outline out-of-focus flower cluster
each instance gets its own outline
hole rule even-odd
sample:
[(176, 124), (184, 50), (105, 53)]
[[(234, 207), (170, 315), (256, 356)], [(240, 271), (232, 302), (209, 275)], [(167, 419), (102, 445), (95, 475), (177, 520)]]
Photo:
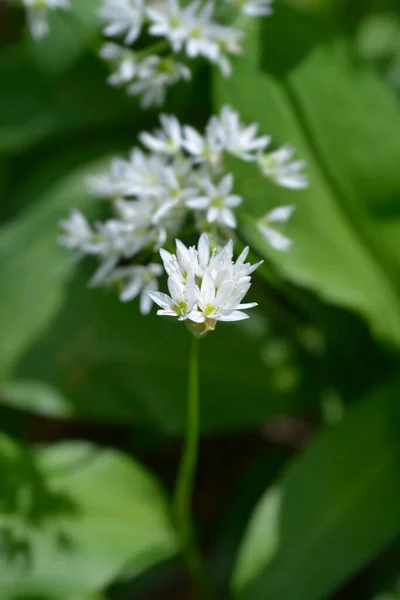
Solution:
[[(286, 147), (269, 153), (265, 152), (271, 140), (268, 136), (259, 136), (256, 124), (247, 126), (241, 123), (238, 113), (229, 106), (224, 106), (218, 115), (212, 116), (202, 133), (190, 126), (183, 126), (175, 116), (160, 115), (161, 128), (153, 133), (144, 132), (139, 135), (143, 148), (134, 147), (128, 159), (114, 158), (109, 171), (88, 177), (89, 190), (96, 197), (109, 200), (113, 214), (111, 219), (91, 225), (79, 211), (74, 210), (70, 217), (61, 222), (63, 233), (60, 241), (65, 246), (76, 251), (79, 256), (94, 255), (99, 259), (99, 265), (91, 281), (92, 286), (119, 286), (121, 300), (127, 301), (141, 294), (141, 311), (148, 314), (151, 304), (147, 293), (158, 290), (157, 279), (163, 272), (157, 263), (150, 262), (154, 253), (177, 236), (183, 237), (186, 230), (207, 233), (214, 247), (219, 247), (233, 237), (237, 222), (235, 210), (242, 202), (242, 197), (234, 192), (234, 176), (227, 170), (225, 158), (230, 155), (257, 166), (262, 174), (279, 185), (291, 188), (304, 188), (308, 183), (302, 172), (304, 161), (292, 161), (293, 150)], [(288, 220), (294, 207), (275, 208), (258, 221), (259, 231), (272, 246), (280, 250), (288, 250), (291, 241), (273, 226)]]
[[(136, 0), (104, 0), (99, 14), (104, 24), (103, 34), (107, 37), (121, 37), (124, 45), (111, 42), (105, 43), (100, 52), (100, 56), (108, 62), (112, 71), (107, 81), (113, 86), (126, 86), (128, 94), (141, 97), (142, 107), (146, 108), (155, 104), (160, 105), (164, 102), (167, 88), (182, 80), (190, 80), (191, 72), (186, 61), (200, 56), (219, 67), (225, 76), (229, 76), (231, 72), (230, 55), (241, 54), (241, 40), (243, 36), (241, 30), (220, 23), (216, 16), (216, 6), (214, 1), (193, 0), (182, 5), (179, 0), (154, 1)], [(265, 16), (271, 13), (271, 0), (224, 0), (251, 16)], [(131, 47), (143, 34), (154, 41), (143, 49), (136, 50)]]

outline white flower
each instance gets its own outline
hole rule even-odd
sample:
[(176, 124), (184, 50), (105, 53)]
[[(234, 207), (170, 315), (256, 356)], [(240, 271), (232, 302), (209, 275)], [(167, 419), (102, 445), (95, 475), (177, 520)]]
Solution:
[(284, 146), (276, 151), (268, 154), (261, 155), (259, 158), (259, 164), (263, 174), (282, 187), (293, 189), (305, 189), (308, 185), (308, 181), (306, 176), (301, 172), (307, 164), (304, 160), (291, 161), (295, 152), (294, 148), (288, 146)]
[(125, 175), (127, 168), (127, 162), (118, 158), (114, 158), (111, 162), (111, 169), (109, 173), (100, 173), (96, 175), (87, 176), (86, 181), (90, 192), (93, 196), (104, 199), (114, 199), (122, 198), (125, 194)]
[(220, 134), (222, 137), (225, 149), (232, 154), (246, 161), (254, 161), (258, 159), (259, 154), (270, 142), (270, 136), (256, 137), (258, 129), (258, 124), (253, 124), (245, 127), (240, 121), (239, 114), (226, 104), (221, 110), (220, 115), (218, 120), (220, 129)]
[(289, 250), (292, 244), (292, 241), (281, 233), (271, 226), (271, 223), (283, 223), (288, 221), (294, 210), (294, 206), (284, 206), (273, 209), (258, 221), (257, 228), (269, 244), (274, 248), (281, 251), (285, 251)]
[(196, 304), (197, 295), (193, 276), (191, 273), (184, 284), (171, 277), (168, 278), (168, 288), (170, 296), (160, 292), (149, 292), (150, 298), (162, 308), (156, 312), (158, 315), (178, 317), (179, 322), (189, 318)]
[(242, 200), (240, 196), (231, 194), (233, 183), (233, 178), (232, 174), (227, 174), (218, 185), (214, 185), (208, 178), (203, 183), (206, 195), (193, 198), (186, 201), (187, 206), (195, 210), (200, 210), (207, 211), (206, 218), (209, 223), (217, 223), (232, 228), (236, 228), (236, 218), (231, 209), (236, 207), (240, 204)]
[(47, 15), (48, 9), (62, 9), (66, 10), (70, 8), (69, 0), (23, 0), (23, 3), (27, 11), (27, 18), (29, 29), (33, 38), (36, 39), (40, 39), (47, 35), (49, 31), (49, 28), (47, 20)]
[(222, 157), (223, 144), (221, 131), (217, 117), (212, 117), (207, 125), (204, 137), (200, 135), (192, 126), (184, 126), (183, 130), (184, 132), (183, 146), (188, 153), (195, 159), (195, 162), (207, 162), (214, 166), (218, 165)]
[(82, 249), (84, 246), (92, 241), (93, 232), (84, 215), (78, 210), (74, 208), (69, 217), (60, 221), (60, 226), (64, 233), (63, 235), (59, 237), (59, 243), (69, 249)]
[(175, 52), (179, 52), (182, 48), (183, 42), (185, 38), (185, 22), (188, 17), (188, 9), (182, 10), (179, 4), (178, 0), (168, 0), (154, 8), (150, 7), (146, 10), (147, 15), (151, 22), (149, 29), (149, 33), (154, 36), (158, 36), (167, 38)]
[(271, 5), (274, 0), (225, 0), (225, 2), (236, 5), (241, 11), (243, 13), (249, 16), (253, 16), (255, 17), (268, 15), (272, 13)]
[(137, 74), (137, 80), (129, 86), (127, 90), (128, 94), (135, 96), (141, 96), (141, 104), (142, 108), (148, 108), (154, 105), (161, 105), (165, 101), (166, 93), (166, 89), (182, 79), (188, 81), (191, 77), (191, 71), (187, 66), (168, 57), (164, 58), (154, 55), (147, 57), (139, 64)]
[(153, 217), (153, 222), (158, 223), (168, 215), (176, 208), (184, 206), (190, 198), (194, 197), (198, 192), (197, 188), (191, 187), (186, 185), (185, 177), (180, 177), (174, 166), (169, 166), (164, 168), (163, 177), (163, 187), (164, 185), (163, 198), (160, 206)]
[(158, 292), (150, 293), (150, 297), (162, 308), (157, 314), (161, 315), (178, 316), (179, 320), (188, 320), (192, 330), (198, 335), (203, 335), (215, 328), (217, 321), (233, 321), (245, 319), (249, 316), (241, 311), (256, 306), (256, 303), (240, 304), (250, 287), (251, 281), (250, 275), (258, 265), (244, 264), (248, 251), (247, 247), (235, 264), (232, 260), (232, 253), (233, 245), (231, 241), (219, 251), (212, 250), (208, 236), (203, 234), (199, 241), (198, 248), (188, 248), (180, 241), (176, 239), (177, 249), (176, 256), (163, 249), (160, 252), (166, 270), (169, 276), (168, 285), (171, 296)]
[(148, 293), (158, 291), (158, 279), (163, 273), (162, 265), (153, 263), (148, 265), (134, 265), (116, 268), (103, 283), (107, 285), (118, 283), (123, 285), (122, 290), (119, 297), (122, 302), (127, 302), (136, 298), (140, 293), (140, 310), (143, 315), (149, 314), (151, 310), (152, 301)]
[(100, 49), (99, 54), (103, 59), (109, 61), (115, 70), (107, 79), (107, 81), (110, 85), (117, 86), (131, 81), (136, 75), (138, 71), (138, 63), (134, 54), (131, 50), (113, 43), (106, 43)]
[(131, 44), (139, 37), (143, 23), (144, 11), (143, 0), (104, 0), (103, 5), (99, 12), (100, 18), (105, 22), (104, 35), (109, 36), (114, 36), (125, 35), (125, 44)]
[(164, 114), (160, 114), (160, 121), (163, 129), (157, 131), (153, 134), (143, 132), (139, 135), (139, 139), (146, 148), (154, 152), (171, 155), (177, 154), (182, 149), (182, 131), (181, 126), (178, 120), (175, 116), (168, 116)]
[(206, 272), (200, 287), (197, 300), (198, 310), (191, 313), (189, 319), (197, 323), (203, 323), (207, 321), (233, 321), (244, 320), (250, 316), (241, 311), (257, 306), (257, 303), (240, 304), (250, 287), (251, 283), (242, 281), (224, 280), (217, 289), (215, 282), (210, 273)]
[(127, 196), (149, 196), (156, 197), (163, 193), (163, 188), (162, 181), (164, 170), (166, 166), (166, 160), (163, 156), (152, 154), (148, 155), (138, 148), (134, 148), (131, 153), (129, 162), (126, 162), (126, 167), (123, 174), (123, 187)]
[(225, 75), (230, 74), (230, 65), (224, 53), (236, 53), (240, 52), (239, 40), (241, 36), (241, 32), (232, 28), (221, 26), (213, 20), (215, 5), (212, 0), (204, 4), (197, 0), (190, 2), (186, 7), (182, 8), (177, 0), (168, 0), (164, 5), (160, 4), (157, 8), (147, 8), (147, 14), (151, 22), (149, 29), (150, 35), (165, 37), (169, 42), (175, 52), (180, 52), (183, 48), (190, 59), (201, 55), (219, 66)]

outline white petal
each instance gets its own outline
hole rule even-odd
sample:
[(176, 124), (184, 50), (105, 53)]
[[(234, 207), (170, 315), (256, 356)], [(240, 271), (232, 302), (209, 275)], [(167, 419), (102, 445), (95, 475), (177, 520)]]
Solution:
[(209, 198), (204, 196), (204, 197), (191, 198), (191, 199), (186, 200), (185, 205), (190, 208), (197, 210), (202, 210), (206, 209), (209, 205), (210, 204), (210, 200)]
[(125, 287), (120, 295), (120, 299), (123, 303), (131, 300), (138, 296), (142, 288), (142, 282), (140, 278), (137, 278), (132, 281)]
[(208, 265), (210, 258), (210, 243), (207, 234), (203, 233), (200, 238), (199, 240), (198, 247), (198, 253), (199, 259), (201, 264), (206, 265)]
[(269, 227), (260, 226), (259, 229), (264, 237), (272, 247), (280, 251), (285, 251), (289, 250), (292, 244), (291, 240), (279, 232)]
[(227, 311), (225, 315), (223, 311), (215, 317), (217, 321), (229, 322), (243, 320), (250, 318), (249, 315), (238, 310), (233, 310), (235, 311), (229, 312)]
[(291, 216), (295, 208), (293, 205), (291, 205), (278, 207), (274, 209), (267, 213), (265, 217), (268, 221), (275, 222), (286, 222)]
[(170, 309), (173, 307), (174, 303), (172, 299), (167, 295), (165, 293), (159, 292), (148, 292), (148, 294), (153, 301), (158, 305), (164, 309)]
[(224, 224), (228, 227), (234, 229), (232, 228), (236, 228), (237, 223), (236, 218), (233, 212), (228, 208), (222, 208), (221, 211), (221, 219)]

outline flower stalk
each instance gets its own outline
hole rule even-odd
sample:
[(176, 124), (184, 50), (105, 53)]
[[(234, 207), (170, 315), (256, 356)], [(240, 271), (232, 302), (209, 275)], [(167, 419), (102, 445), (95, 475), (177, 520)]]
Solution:
[(207, 590), (208, 584), (202, 557), (196, 542), (191, 507), (197, 462), (199, 441), (199, 339), (192, 335), (189, 365), (187, 419), (184, 447), (177, 478), (173, 502), (174, 515), (181, 542), (182, 551), (186, 564), (199, 597), (209, 597)]

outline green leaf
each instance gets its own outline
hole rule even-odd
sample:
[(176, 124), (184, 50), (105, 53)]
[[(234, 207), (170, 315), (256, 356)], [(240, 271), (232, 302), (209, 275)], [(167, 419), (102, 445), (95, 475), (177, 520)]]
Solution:
[(57, 237), (59, 233), (58, 220), (65, 216), (72, 206), (82, 206), (91, 202), (88, 198), (84, 183), (84, 175), (94, 169), (98, 168), (99, 164), (88, 166), (70, 174), (56, 184), (40, 201), (32, 204), (21, 217), (3, 226), (0, 231), (0, 285), (2, 292), (0, 299), (0, 329), (2, 333), (0, 341), (0, 378), (5, 378), (21, 354), (48, 323), (60, 307), (63, 297), (64, 284), (71, 271), (71, 265), (66, 258), (65, 250), (57, 245)]
[(400, 406), (398, 401), (400, 385), (396, 384), (390, 388), (383, 389), (368, 399), (350, 408), (340, 424), (322, 432), (300, 458), (294, 460), (278, 484), (266, 492), (254, 513), (243, 542), (234, 577), (235, 597), (241, 600), (263, 600), (269, 597), (279, 600), (318, 600), (330, 596), (335, 589), (392, 541), (400, 533), (399, 474), (400, 446), (397, 425), (400, 421)]
[(66, 399), (54, 388), (42, 382), (20, 380), (18, 381), (8, 381), (0, 383), (0, 402), (17, 409), (50, 417), (67, 417), (71, 416), (72, 412), (71, 408)]
[[(300, 157), (307, 159), (310, 188), (297, 193), (276, 187), (261, 177), (253, 165), (235, 165), (238, 189), (245, 199), (242, 209), (241, 230), (247, 241), (263, 256), (272, 260), (287, 279), (313, 290), (323, 299), (360, 312), (378, 334), (395, 343), (400, 343), (400, 311), (399, 290), (396, 281), (398, 253), (400, 176), (397, 166), (400, 159), (400, 144), (395, 132), (400, 125), (400, 108), (390, 93), (371, 72), (352, 63), (346, 45), (341, 43), (318, 49), (280, 80), (251, 68), (247, 62), (239, 61), (230, 80), (216, 79), (216, 104), (228, 102), (238, 109), (245, 121), (259, 122), (261, 131), (273, 134), (276, 143), (292, 143)], [(295, 203), (297, 208), (288, 234), (295, 240), (293, 250), (288, 253), (279, 253), (271, 249), (256, 230), (255, 220), (273, 206)]]
[(101, 590), (120, 575), (129, 564), (133, 573), (138, 574), (158, 562), (174, 555), (178, 551), (176, 538), (170, 522), (165, 495), (153, 477), (131, 459), (113, 450), (103, 450), (86, 443), (69, 442), (38, 450), (35, 455), (18, 449), (4, 453), (4, 440), (0, 447), (0, 465), (2, 477), (7, 476), (2, 485), (0, 520), (1, 541), (0, 566), (0, 595), (3, 600), (41, 596), (45, 600), (60, 596), (67, 597)]

